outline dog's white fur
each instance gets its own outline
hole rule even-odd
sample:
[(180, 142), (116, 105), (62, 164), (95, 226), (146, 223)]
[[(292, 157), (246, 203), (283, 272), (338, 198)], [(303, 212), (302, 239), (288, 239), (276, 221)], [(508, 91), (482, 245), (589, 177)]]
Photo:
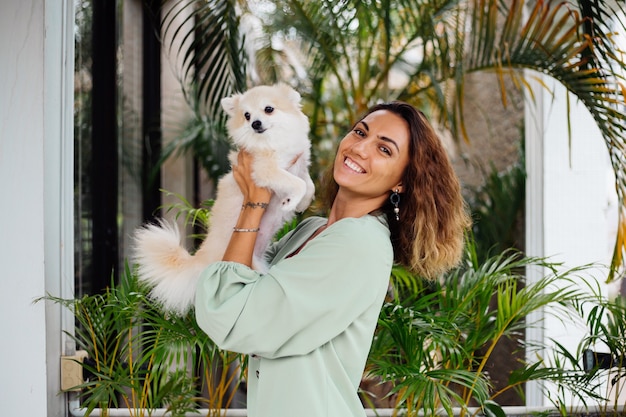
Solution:
[[(244, 149), (253, 155), (252, 178), (260, 186), (271, 188), (273, 194), (260, 225), (253, 256), (253, 268), (263, 273), (268, 269), (263, 255), (276, 232), (298, 212), (304, 211), (310, 204), (314, 195), (314, 186), (308, 172), (310, 161), (309, 121), (301, 110), (300, 95), (288, 85), (282, 83), (272, 86), (256, 86), (242, 94), (236, 94), (222, 99), (221, 104), (228, 116), (227, 126), (230, 137), (238, 149)], [(221, 260), (245, 201), (231, 171), (218, 180), (217, 194), (211, 212), (208, 234), (198, 250), (193, 256), (181, 245), (178, 227), (163, 220), (158, 224), (147, 225), (137, 230), (135, 237), (135, 260), (138, 265), (138, 277), (152, 288), (150, 294), (167, 312), (179, 315), (185, 315), (194, 303), (197, 283), (201, 273), (210, 263)], [(232, 165), (237, 163), (237, 152), (233, 151), (229, 156)]]

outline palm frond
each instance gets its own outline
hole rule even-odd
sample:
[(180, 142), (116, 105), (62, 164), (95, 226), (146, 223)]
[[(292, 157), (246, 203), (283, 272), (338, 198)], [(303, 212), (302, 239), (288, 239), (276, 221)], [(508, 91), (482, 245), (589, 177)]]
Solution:
[(485, 182), (473, 190), (467, 201), (472, 210), (473, 224), (472, 226), (478, 259), (483, 260), (493, 253), (500, 253), (509, 248), (521, 249), (517, 239), (518, 229), (517, 225), (525, 202), (525, 181), (526, 177), (523, 153), (519, 160), (505, 171), (499, 172), (492, 163), (490, 172), (486, 176)]
[(164, 36), (164, 46), (174, 61), (173, 66), (179, 65), (178, 75), (185, 95), (194, 97), (191, 101), (200, 101), (206, 106), (205, 110), (207, 117), (217, 121), (223, 116), (219, 100), (235, 91), (240, 92), (246, 90), (246, 55), (244, 49), (244, 40), (239, 31), (239, 16), (236, 2), (225, 0), (195, 0), (176, 2), (170, 9), (165, 11), (162, 21), (162, 32)]
[[(285, 0), (278, 2), (277, 15), (273, 15), (271, 28), (277, 33), (290, 33), (295, 30), (300, 47), (308, 58), (305, 64), (315, 97), (336, 113), (332, 120), (322, 119), (340, 125), (349, 125), (368, 107), (379, 100), (404, 99), (428, 94), (433, 83), (432, 78), (438, 80), (442, 78), (442, 73), (449, 74), (450, 56), (448, 34), (441, 31), (440, 18), (458, 5), (460, 1), (440, 1), (428, 2), (413, 0), (388, 0), (374, 3), (362, 0), (307, 2), (299, 0)], [(394, 71), (413, 81), (409, 87), (390, 84)], [(432, 49), (437, 49), (437, 58), (433, 59)], [(447, 94), (442, 92), (439, 99)]]

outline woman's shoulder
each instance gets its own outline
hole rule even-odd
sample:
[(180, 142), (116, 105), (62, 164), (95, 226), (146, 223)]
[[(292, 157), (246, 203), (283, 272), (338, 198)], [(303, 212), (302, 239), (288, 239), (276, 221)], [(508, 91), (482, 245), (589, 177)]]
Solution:
[(377, 252), (383, 250), (391, 250), (390, 232), (385, 220), (376, 216), (368, 215), (359, 218), (352, 217), (340, 219), (328, 227), (319, 237), (329, 236), (336, 244), (345, 248), (344, 250), (353, 250), (360, 254), (369, 251)]
[(377, 232), (389, 235), (389, 228), (385, 216), (366, 215), (361, 217), (348, 217), (339, 220), (333, 224), (336, 228), (347, 229), (352, 229), (355, 231), (360, 231), (364, 233), (370, 233)]
[[(361, 217), (348, 217), (341, 219), (333, 224), (341, 225), (342, 228), (371, 228), (388, 231), (388, 226), (385, 214), (378, 216), (369, 214)], [(294, 230), (305, 229), (312, 229), (316, 230), (327, 223), (328, 219), (326, 217), (316, 216), (311, 216), (300, 221)]]
[(354, 217), (344, 218), (335, 222), (320, 234), (318, 238), (313, 239), (311, 246), (322, 252), (338, 254), (342, 267), (349, 266), (352, 270), (373, 272), (379, 270), (386, 271), (382, 275), (387, 273), (393, 262), (393, 250), (391, 242), (389, 229), (385, 220), (371, 215), (367, 215), (359, 218)]

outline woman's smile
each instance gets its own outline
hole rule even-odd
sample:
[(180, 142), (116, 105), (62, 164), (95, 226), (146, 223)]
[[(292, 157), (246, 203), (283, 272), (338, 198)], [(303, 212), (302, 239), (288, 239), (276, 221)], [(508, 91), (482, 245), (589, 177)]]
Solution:
[(362, 167), (349, 157), (344, 158), (344, 165), (348, 168), (355, 172), (361, 174), (366, 172)]

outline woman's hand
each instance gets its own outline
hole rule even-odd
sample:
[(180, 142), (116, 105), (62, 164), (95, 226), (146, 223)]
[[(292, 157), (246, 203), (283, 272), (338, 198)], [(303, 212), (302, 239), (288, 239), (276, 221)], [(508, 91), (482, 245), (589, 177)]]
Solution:
[(253, 157), (248, 153), (241, 150), (238, 154), (237, 165), (232, 167), (233, 175), (243, 195), (243, 203), (240, 214), (222, 259), (225, 261), (237, 262), (252, 267), (252, 263), (254, 248), (262, 217), (269, 202), (271, 195), (271, 191), (267, 188), (257, 186), (252, 177), (252, 169)]
[(269, 203), (271, 196), (271, 191), (267, 188), (257, 186), (252, 177), (252, 171), (253, 157), (247, 152), (242, 150), (238, 152), (237, 165), (233, 167), (233, 175), (242, 193), (244, 198), (243, 200), (244, 204), (249, 203)]

